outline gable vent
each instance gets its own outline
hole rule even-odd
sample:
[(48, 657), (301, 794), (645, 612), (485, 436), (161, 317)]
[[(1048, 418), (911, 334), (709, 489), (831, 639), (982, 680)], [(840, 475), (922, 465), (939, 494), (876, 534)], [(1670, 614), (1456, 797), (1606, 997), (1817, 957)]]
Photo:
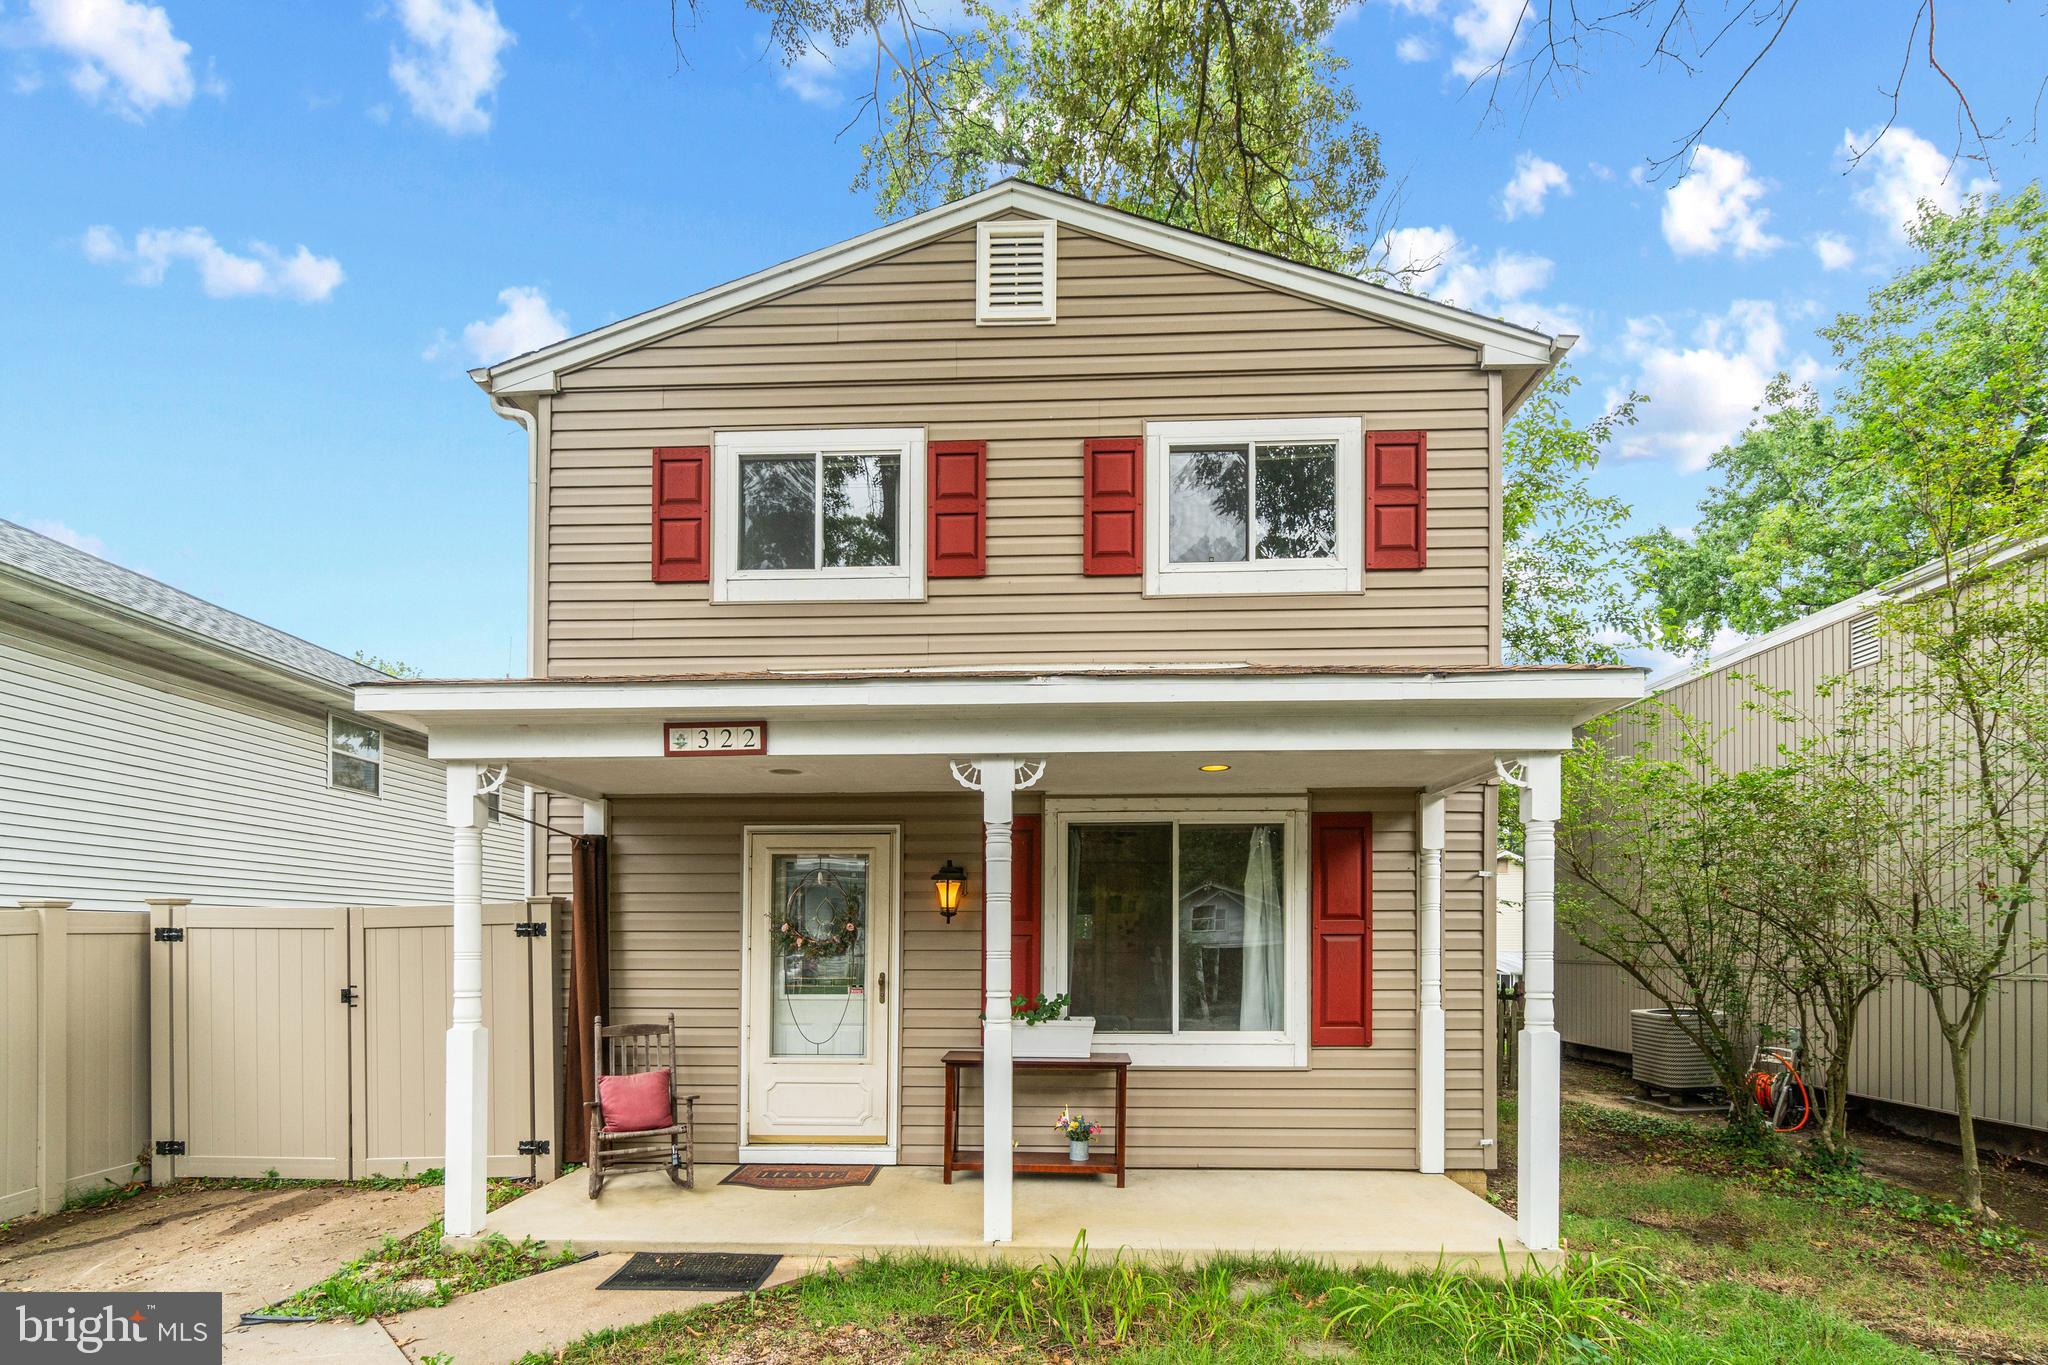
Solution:
[(1001, 220), (979, 224), (977, 259), (977, 324), (1048, 323), (1055, 321), (1056, 287), (1056, 224), (1049, 221)]
[(1859, 669), (1874, 663), (1879, 659), (1880, 647), (1876, 616), (1866, 615), (1853, 620), (1849, 627), (1848, 650), (1848, 664), (1851, 669)]

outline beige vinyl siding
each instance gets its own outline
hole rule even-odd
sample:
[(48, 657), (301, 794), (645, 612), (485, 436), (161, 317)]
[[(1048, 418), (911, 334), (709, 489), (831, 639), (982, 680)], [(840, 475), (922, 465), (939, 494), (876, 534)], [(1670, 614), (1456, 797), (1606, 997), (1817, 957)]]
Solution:
[[(543, 668), (553, 676), (646, 674), (687, 669), (1130, 661), (1470, 664), (1495, 660), (1497, 476), (1492, 458), (1498, 393), (1469, 350), (1063, 228), (1059, 242), (1059, 323), (1040, 327), (975, 327), (971, 228), (574, 372), (542, 406), (541, 506), (538, 518)], [(1144, 599), (1140, 579), (1082, 576), (1082, 443), (1087, 437), (1141, 435), (1147, 420), (1296, 417), (1361, 415), (1368, 431), (1421, 428), (1430, 433), (1429, 566), (1426, 571), (1368, 573), (1364, 594)], [(650, 452), (655, 446), (708, 444), (718, 429), (917, 425), (933, 438), (989, 442), (988, 576), (932, 581), (924, 603), (710, 605), (707, 586), (650, 582)]]
[[(1847, 672), (1850, 618), (1843, 618), (1660, 692), (1657, 698), (1718, 731), (1715, 758), (1731, 772), (1776, 762), (1780, 728), (1744, 710), (1757, 686), (1788, 693), (1796, 705), (1825, 709), (1814, 690), (1821, 682)], [(1954, 1112), (1954, 1092), (1947, 1050), (1923, 991), (1907, 982), (1894, 982), (1881, 989), (1864, 1007), (1852, 1060), (1851, 1083), (1853, 1095), (1941, 1112)], [(2048, 971), (2037, 969), (2008, 984), (1990, 1007), (1974, 1052), (1976, 1105), (1979, 1118), (2028, 1128), (2048, 1130)], [(1657, 1005), (1618, 968), (1560, 934), (1558, 970), (1559, 1028), (1565, 1042), (1629, 1052), (1628, 1011)]]
[[(707, 1160), (735, 1160), (742, 1109), (739, 1089), (742, 837), (746, 825), (900, 825), (902, 832), (901, 1120), (899, 1158), (906, 1164), (937, 1164), (943, 1135), (943, 1052), (979, 1042), (981, 835), (978, 802), (964, 795), (724, 800), (634, 799), (613, 802), (612, 1001), (617, 1020), (659, 1020), (673, 1009), (680, 1029), (684, 1089), (700, 1092), (701, 1150)], [(1314, 808), (1374, 810), (1374, 1044), (1368, 1049), (1313, 1049), (1307, 1070), (1140, 1069), (1133, 1072), (1130, 1097), (1134, 1163), (1143, 1166), (1413, 1168), (1416, 1162), (1415, 803), (1408, 793), (1328, 793), (1315, 798)], [(1492, 1125), (1490, 901), (1477, 874), (1486, 864), (1487, 800), (1477, 791), (1454, 799), (1446, 875), (1446, 970), (1449, 1047), (1449, 1160), (1455, 1168), (1490, 1166)], [(1107, 1091), (1070, 1078), (1031, 1076), (1019, 1080), (1017, 1126), (1025, 1138), (1046, 1130), (1061, 1104), (1072, 1099), (1108, 1117)], [(929, 872), (950, 857), (969, 869), (964, 912), (948, 927), (934, 909)], [(967, 1104), (970, 1139), (976, 1097), (970, 1086)]]
[[(9, 618), (0, 618), (0, 900), (68, 898), (84, 909), (136, 909), (145, 896), (183, 896), (214, 906), (409, 904), (445, 899), (451, 881), (443, 770), (418, 744), (386, 731), (381, 797), (329, 788), (327, 713), (290, 706), (36, 631)], [(507, 817), (486, 829), (485, 895), (502, 898), (524, 894), (520, 825)], [(510, 791), (506, 809), (517, 811), (519, 795)]]

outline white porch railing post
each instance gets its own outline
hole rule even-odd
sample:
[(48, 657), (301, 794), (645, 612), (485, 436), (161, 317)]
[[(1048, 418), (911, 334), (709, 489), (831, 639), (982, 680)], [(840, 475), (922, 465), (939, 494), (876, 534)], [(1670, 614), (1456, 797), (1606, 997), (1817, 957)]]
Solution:
[(448, 819), (452, 846), (452, 980), (451, 1023), (447, 1036), (446, 1095), (446, 1148), (444, 1174), (444, 1236), (467, 1237), (481, 1233), (486, 1212), (486, 1148), (488, 1105), (488, 1037), (483, 1023), (482, 834), (488, 815), (478, 784), (483, 770), (477, 764), (449, 763), (446, 770)]
[(985, 977), (983, 1033), (983, 1194), (984, 1240), (992, 1243), (1009, 1242), (1013, 1235), (1013, 1187), (1014, 1081), (1011, 1003), (1012, 984), (1012, 839), (1015, 790), (1038, 780), (1044, 764), (1033, 765), (1028, 775), (1014, 757), (979, 758), (971, 767), (954, 764), (955, 779), (983, 793)]
[(1010, 1241), (1013, 1234), (1013, 1064), (1011, 1002), (1013, 762), (1003, 758), (981, 761), (985, 848), (984, 852), (985, 984), (983, 1055), (984, 1240), (993, 1243)]
[(1419, 1169), (1427, 1174), (1445, 1172), (1446, 1086), (1446, 1026), (1443, 999), (1442, 918), (1443, 863), (1446, 828), (1446, 801), (1440, 794), (1423, 797), (1419, 814), (1420, 847), (1419, 964), (1420, 1005), (1418, 1067), (1418, 1127)]
[(1560, 754), (1527, 755), (1521, 759), (1525, 783), (1520, 799), (1524, 829), (1524, 1026), (1520, 1034), (1521, 1061), (1518, 1112), (1518, 1210), (1522, 1242), (1533, 1250), (1554, 1250), (1560, 1246), (1560, 1199), (1561, 1039), (1555, 1027), (1554, 975), (1555, 867), (1555, 823), (1561, 816)]

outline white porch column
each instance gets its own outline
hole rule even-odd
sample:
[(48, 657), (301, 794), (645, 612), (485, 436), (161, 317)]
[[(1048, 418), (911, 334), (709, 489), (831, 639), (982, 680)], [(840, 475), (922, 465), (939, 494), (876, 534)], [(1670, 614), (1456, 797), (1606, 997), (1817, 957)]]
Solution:
[(482, 834), (488, 815), (483, 796), (485, 768), (473, 763), (449, 763), (446, 770), (447, 816), (452, 836), (452, 981), (451, 1024), (447, 1034), (444, 1236), (465, 1237), (481, 1233), (486, 1211), (486, 1147), (488, 1104), (488, 1039), (483, 1023)]
[(1418, 1129), (1419, 1169), (1427, 1174), (1445, 1172), (1446, 1091), (1445, 1012), (1443, 1002), (1442, 921), (1443, 862), (1446, 826), (1446, 801), (1442, 795), (1425, 795), (1419, 807), (1420, 904), (1418, 908), (1420, 1013), (1418, 1039)]
[(1521, 811), (1525, 830), (1524, 897), (1524, 1025), (1519, 1038), (1521, 1053), (1518, 1118), (1519, 1223), (1523, 1243), (1534, 1250), (1554, 1250), (1560, 1245), (1560, 1179), (1561, 1039), (1555, 1027), (1554, 978), (1554, 921), (1555, 823), (1561, 815), (1560, 754), (1529, 754), (1520, 760), (1523, 772)]
[(1012, 842), (1014, 791), (1034, 784), (1043, 773), (1043, 764), (1025, 765), (1008, 756), (952, 765), (956, 779), (983, 794), (984, 846), (985, 991), (983, 1033), (983, 1196), (984, 1240), (993, 1243), (1008, 1242), (1013, 1237), (1013, 1107), (1014, 1083), (1011, 1002), (1012, 983)]

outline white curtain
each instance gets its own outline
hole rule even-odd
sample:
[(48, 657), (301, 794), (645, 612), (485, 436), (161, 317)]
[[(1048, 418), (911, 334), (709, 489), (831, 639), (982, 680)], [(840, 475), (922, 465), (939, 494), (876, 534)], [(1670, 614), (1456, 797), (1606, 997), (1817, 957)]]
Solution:
[(1284, 958), (1284, 921), (1281, 889), (1274, 875), (1274, 831), (1269, 826), (1257, 826), (1252, 832), (1244, 881), (1243, 973), (1239, 1028), (1246, 1031), (1278, 1031), (1283, 1028)]

